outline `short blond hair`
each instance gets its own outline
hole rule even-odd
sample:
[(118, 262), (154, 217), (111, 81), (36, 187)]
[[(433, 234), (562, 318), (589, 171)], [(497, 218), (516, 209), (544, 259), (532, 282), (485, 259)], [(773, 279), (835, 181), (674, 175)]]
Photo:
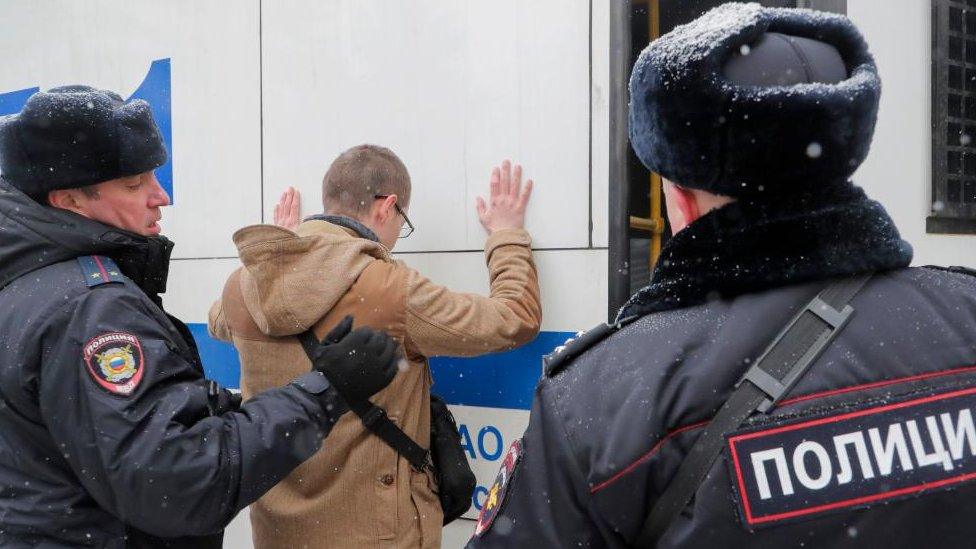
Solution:
[(388, 148), (369, 144), (364, 144), (350, 148), (339, 155), (333, 162), (324, 176), (322, 184), (322, 194), (323, 208), (326, 213), (359, 217), (368, 213), (376, 195), (397, 195), (400, 206), (405, 208), (409, 205), (411, 190), (410, 176), (403, 162)]

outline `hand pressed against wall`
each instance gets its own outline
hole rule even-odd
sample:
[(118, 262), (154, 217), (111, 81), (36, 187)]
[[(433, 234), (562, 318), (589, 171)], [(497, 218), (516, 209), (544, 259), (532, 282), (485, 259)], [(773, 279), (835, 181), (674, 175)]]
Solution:
[(292, 187), (288, 187), (282, 194), (274, 210), (274, 224), (292, 231), (295, 231), (301, 222), (301, 197), (299, 191)]
[(503, 229), (524, 228), (525, 210), (532, 191), (533, 181), (527, 180), (523, 189), (522, 182), (522, 167), (517, 164), (513, 168), (509, 160), (505, 160), (500, 168), (496, 166), (491, 172), (490, 186), (491, 196), (488, 204), (481, 196), (477, 200), (477, 213), (482, 224), (490, 234)]

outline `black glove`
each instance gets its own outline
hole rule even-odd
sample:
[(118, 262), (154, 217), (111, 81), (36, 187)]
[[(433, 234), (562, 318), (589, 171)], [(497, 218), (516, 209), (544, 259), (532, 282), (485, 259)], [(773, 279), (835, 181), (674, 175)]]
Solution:
[(322, 372), (343, 398), (349, 403), (366, 400), (372, 395), (386, 387), (394, 378), (398, 370), (399, 355), (396, 341), (384, 332), (364, 327), (352, 330), (353, 316), (346, 316), (337, 326), (332, 329), (320, 343), (313, 364), (315, 370)]

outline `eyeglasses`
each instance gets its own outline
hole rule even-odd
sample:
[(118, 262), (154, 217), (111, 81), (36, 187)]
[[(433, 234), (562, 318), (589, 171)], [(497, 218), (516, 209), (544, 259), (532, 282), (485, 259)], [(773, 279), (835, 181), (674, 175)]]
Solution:
[[(401, 227), (398, 238), (403, 239), (408, 237), (413, 233), (415, 229), (410, 220), (395, 201), (393, 205), (398, 214), (404, 219), (406, 226)], [(374, 195), (374, 199), (385, 199), (392, 195), (386, 195), (378, 194)]]

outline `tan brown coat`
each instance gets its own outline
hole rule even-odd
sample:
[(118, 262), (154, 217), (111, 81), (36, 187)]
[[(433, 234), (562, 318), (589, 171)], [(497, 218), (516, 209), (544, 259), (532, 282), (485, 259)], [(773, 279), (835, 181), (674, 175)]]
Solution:
[[(537, 275), (530, 248), (530, 236), (523, 230), (503, 230), (490, 235), (485, 248), (490, 278), (490, 297), (450, 292), (398, 261), (393, 261), (385, 247), (328, 222), (316, 220), (303, 223), (295, 233), (269, 224), (247, 227), (233, 235), (243, 266), (229, 277), (221, 299), (211, 309), (209, 323), (211, 335), (234, 343), (241, 358), (241, 384), (244, 397), (287, 383), (311, 368), (295, 336), (312, 326), (320, 338), (348, 313), (355, 316), (355, 325), (384, 329), (401, 342), (407, 359), (393, 383), (372, 398), (412, 439), (429, 448), (429, 395), (432, 382), (426, 357), (436, 355), (470, 356), (512, 348), (532, 340), (540, 328), (541, 310)], [(348, 413), (342, 417), (317, 453), (252, 506), (250, 516), (257, 549), (313, 547), (347, 548), (439, 548), (442, 517), (432, 478), (416, 472), (381, 440), (367, 433), (356, 415)]]

